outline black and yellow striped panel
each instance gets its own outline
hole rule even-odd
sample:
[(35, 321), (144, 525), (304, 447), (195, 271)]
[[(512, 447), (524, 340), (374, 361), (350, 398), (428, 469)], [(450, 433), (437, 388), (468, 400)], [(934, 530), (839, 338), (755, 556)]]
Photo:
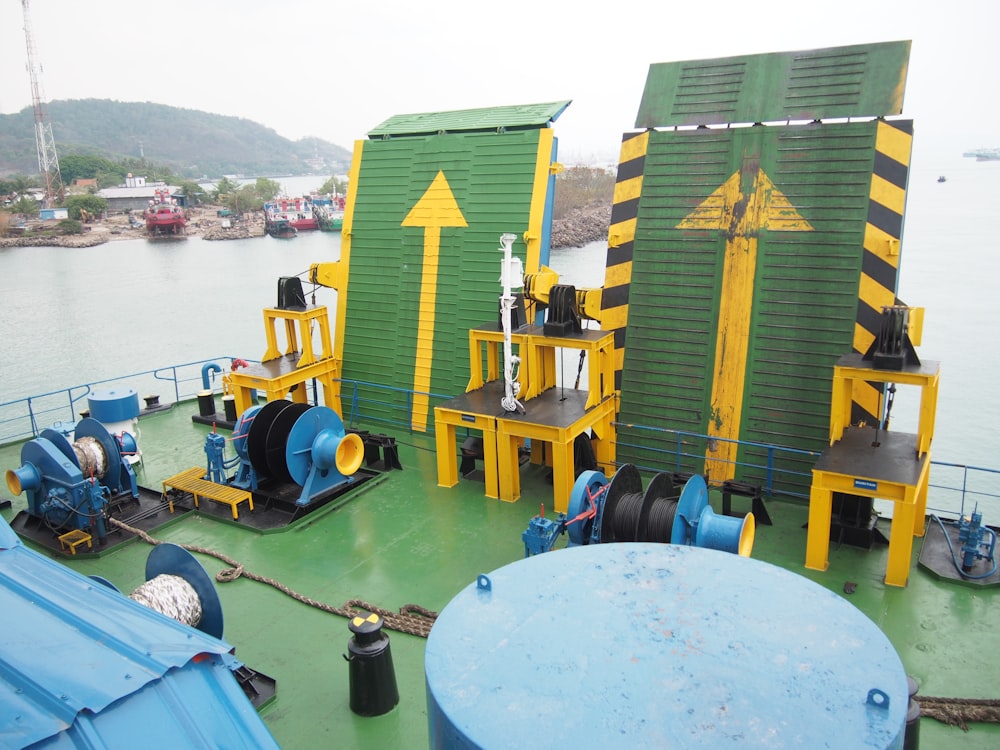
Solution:
[(608, 246), (604, 287), (602, 294), (601, 330), (613, 331), (615, 346), (615, 389), (620, 390), (624, 358), (625, 336), (628, 318), (628, 301), (632, 272), (633, 252), (639, 205), (648, 144), (648, 132), (624, 135), (621, 148), (608, 237)]
[[(898, 304), (896, 296), (900, 256), (900, 244), (913, 133), (913, 121), (880, 121), (877, 127), (874, 159), (864, 240), (862, 271), (860, 278), (857, 319), (852, 346), (856, 352), (865, 353), (877, 336), (883, 307)], [(876, 424), (882, 411), (880, 401), (883, 384), (856, 382), (853, 395), (852, 423)]]

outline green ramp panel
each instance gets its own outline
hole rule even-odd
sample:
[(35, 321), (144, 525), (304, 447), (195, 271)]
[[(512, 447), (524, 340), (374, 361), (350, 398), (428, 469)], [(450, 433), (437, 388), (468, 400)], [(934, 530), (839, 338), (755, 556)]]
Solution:
[[(401, 409), (414, 408), (410, 428), (422, 430), (433, 424), (433, 403), (464, 393), (469, 377), (468, 329), (498, 320), (500, 262), (499, 237), (507, 231), (518, 235), (514, 253), (526, 261), (524, 234), (528, 230), (540, 163), (547, 172), (554, 140), (541, 138), (539, 128), (503, 130), (495, 128), (491, 131), (439, 133), (361, 142), (354, 158), (359, 161), (350, 230), (345, 321), (349, 335), (342, 344), (343, 378), (362, 382), (357, 394), (344, 390), (345, 410), (353, 397), (361, 401), (366, 418), (391, 422)], [(420, 211), (421, 200), (440, 201), (442, 197), (453, 202), (441, 227), (425, 226), (427, 211)], [(437, 246), (434, 295), (424, 287), (423, 270)], [(429, 335), (422, 347), (417, 334), (422, 319)], [(429, 394), (423, 404), (413, 390)], [(541, 184), (548, 185), (547, 173)]]
[[(623, 362), (618, 460), (664, 470), (707, 472), (715, 483), (732, 478), (764, 484), (769, 460), (785, 480), (772, 491), (807, 497), (814, 457), (806, 453), (768, 456), (763, 444), (781, 444), (818, 453), (827, 444), (832, 367), (839, 356), (853, 349), (878, 121), (771, 127), (650, 131), (637, 213)], [(650, 425), (681, 433), (651, 433), (633, 424)], [(882, 282), (895, 286), (895, 274)], [(730, 440), (746, 441), (737, 450)]]

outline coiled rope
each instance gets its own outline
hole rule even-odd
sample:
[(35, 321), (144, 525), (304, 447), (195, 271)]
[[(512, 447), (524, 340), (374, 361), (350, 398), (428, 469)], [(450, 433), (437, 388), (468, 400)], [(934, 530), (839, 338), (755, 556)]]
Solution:
[[(436, 612), (414, 604), (405, 604), (396, 612), (379, 607), (360, 599), (350, 599), (340, 607), (335, 607), (303, 595), (274, 579), (262, 576), (245, 569), (241, 563), (215, 550), (195, 545), (179, 544), (179, 546), (191, 552), (211, 556), (231, 567), (219, 571), (214, 578), (221, 583), (228, 583), (242, 577), (269, 585), (301, 603), (341, 617), (351, 618), (361, 613), (372, 613), (381, 616), (386, 628), (424, 638), (428, 636), (437, 616)], [(109, 518), (111, 524), (135, 535), (151, 545), (158, 545), (162, 542), (142, 530), (131, 526), (115, 518)]]
[(192, 585), (182, 577), (168, 574), (161, 574), (147, 581), (132, 592), (129, 598), (145, 606), (184, 624), (195, 627), (200, 623), (202, 616), (201, 600)]

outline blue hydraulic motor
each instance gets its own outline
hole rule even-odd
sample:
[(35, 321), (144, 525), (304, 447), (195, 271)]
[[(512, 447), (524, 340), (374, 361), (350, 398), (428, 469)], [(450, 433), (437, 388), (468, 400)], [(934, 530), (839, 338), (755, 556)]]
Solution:
[[(978, 510), (974, 510), (971, 516), (962, 516), (959, 523), (959, 540), (962, 544), (962, 571), (967, 574), (971, 572), (977, 560), (983, 559), (993, 561), (996, 542), (996, 533), (982, 523), (982, 515)], [(989, 542), (984, 542), (984, 538), (987, 534), (990, 538)]]

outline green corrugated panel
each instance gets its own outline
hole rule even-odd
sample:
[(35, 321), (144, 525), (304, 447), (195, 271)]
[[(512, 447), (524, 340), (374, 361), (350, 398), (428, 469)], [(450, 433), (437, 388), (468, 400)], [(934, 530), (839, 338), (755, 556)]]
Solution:
[(453, 111), (394, 115), (367, 133), (370, 139), (407, 136), (478, 131), (501, 131), (545, 127), (556, 120), (572, 101), (565, 101)]
[[(721, 316), (725, 316), (723, 273), (733, 218), (748, 205), (717, 206), (718, 227), (708, 229), (716, 214), (704, 207), (715, 191), (735, 174), (743, 177), (744, 190), (763, 172), (773, 187), (760, 199), (788, 209), (757, 220), (755, 269), (750, 299), (735, 300), (736, 305), (749, 305), (749, 333), (745, 362), (724, 365), (726, 374), (741, 366), (745, 377), (739, 409), (738, 439), (817, 451), (826, 446), (833, 362), (852, 347), (877, 123), (871, 122), (664, 132), (651, 133), (638, 214), (623, 377), (620, 421), (710, 435), (714, 416), (712, 401)], [(619, 429), (619, 461), (701, 473), (705, 468), (705, 440), (686, 439), (679, 467), (638, 444), (674, 451), (677, 439), (673, 434), (655, 439), (624, 426)], [(744, 446), (734, 458), (741, 465), (733, 474), (744, 481), (764, 481), (764, 471), (745, 469), (743, 463), (767, 464), (766, 450)], [(779, 457), (778, 467), (806, 474), (780, 490), (807, 494), (813, 458)], [(702, 226), (692, 226), (690, 216), (702, 216)], [(789, 225), (791, 211), (802, 220)], [(795, 425), (794, 435), (785, 426)]]
[[(469, 378), (468, 329), (497, 320), (501, 255), (499, 237), (507, 231), (519, 235), (513, 251), (525, 261), (525, 246), (521, 238), (527, 228), (539, 148), (539, 131), (442, 135), (365, 142), (355, 193), (353, 221), (351, 228), (346, 328), (351, 334), (344, 339), (343, 377), (412, 390), (417, 367), (431, 366), (430, 392), (450, 398), (464, 392)], [(430, 362), (417, 362), (417, 335), (427, 234), (422, 227), (402, 225), (412, 208), (420, 201), (440, 171), (444, 175), (458, 207), (468, 222), (468, 227), (441, 227), (433, 342)], [(366, 403), (364, 411), (389, 418), (391, 410)], [(396, 408), (407, 406), (406, 394), (399, 393), (388, 399)], [(361, 397), (385, 401), (385, 392), (366, 389)], [(426, 422), (433, 425), (433, 412)]]
[(650, 66), (635, 126), (641, 128), (763, 122), (894, 115), (901, 114), (910, 47), (909, 40), (874, 44), (692, 61), (654, 64)]

